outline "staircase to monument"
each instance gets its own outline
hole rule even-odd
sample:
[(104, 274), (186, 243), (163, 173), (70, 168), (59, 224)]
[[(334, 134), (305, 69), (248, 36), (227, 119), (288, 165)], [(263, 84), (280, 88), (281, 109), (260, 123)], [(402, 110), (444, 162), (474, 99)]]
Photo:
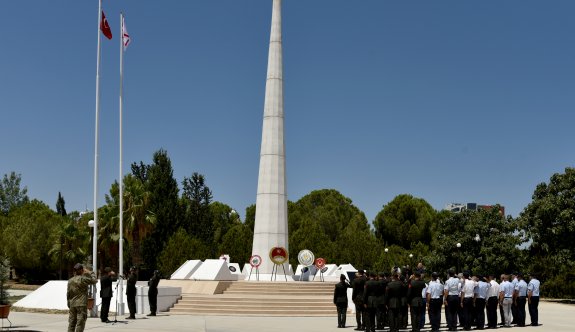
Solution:
[(182, 298), (169, 310), (170, 314), (215, 315), (267, 316), (333, 316), (337, 314), (333, 301), (334, 282), (253, 282), (239, 281), (233, 283), (221, 294), (210, 295), (188, 294), (182, 294)]

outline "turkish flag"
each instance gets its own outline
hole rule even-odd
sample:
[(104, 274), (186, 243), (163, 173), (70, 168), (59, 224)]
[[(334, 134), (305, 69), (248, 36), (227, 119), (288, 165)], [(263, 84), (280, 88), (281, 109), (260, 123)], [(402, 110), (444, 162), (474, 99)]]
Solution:
[(112, 39), (112, 33), (107, 20), (103, 11), (102, 12), (102, 16), (100, 24), (100, 29), (105, 36), (109, 39)]

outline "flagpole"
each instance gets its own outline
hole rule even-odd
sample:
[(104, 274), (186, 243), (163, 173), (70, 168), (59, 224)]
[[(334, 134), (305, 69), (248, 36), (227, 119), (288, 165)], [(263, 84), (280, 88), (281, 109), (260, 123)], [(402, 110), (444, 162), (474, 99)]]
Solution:
[[(123, 91), (123, 38), (124, 20), (123, 13), (120, 13), (120, 39), (119, 37), (120, 45), (120, 82), (119, 105), (119, 150), (120, 154), (119, 161), (119, 216), (120, 223), (119, 228), (119, 275), (123, 275), (123, 174), (122, 170), (123, 162)], [(124, 315), (123, 290), (123, 285), (121, 279), (118, 289), (118, 315)]]
[[(95, 134), (94, 169), (94, 189), (93, 206), (94, 204), (93, 244), (92, 252), (93, 260), (93, 270), (98, 276), (97, 256), (98, 226), (98, 208), (97, 204), (98, 188), (98, 168), (99, 146), (99, 121), (100, 99), (99, 83), (101, 43), (100, 28), (102, 16), (102, 1), (99, 0), (97, 34), (97, 61), (96, 84), (96, 100), (95, 123)], [(97, 306), (94, 305), (90, 313), (90, 317), (97, 317)], [(93, 287), (92, 297), (96, 299), (96, 287)]]

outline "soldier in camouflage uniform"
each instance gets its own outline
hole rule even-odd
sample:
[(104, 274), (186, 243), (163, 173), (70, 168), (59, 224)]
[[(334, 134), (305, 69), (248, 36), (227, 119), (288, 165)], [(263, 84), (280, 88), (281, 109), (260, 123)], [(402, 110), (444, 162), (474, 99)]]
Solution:
[(85, 324), (87, 316), (88, 287), (97, 283), (97, 279), (95, 273), (88, 270), (78, 263), (74, 267), (75, 275), (68, 281), (67, 290), (67, 305), (69, 309), (69, 319), (68, 332), (80, 332), (84, 331)]

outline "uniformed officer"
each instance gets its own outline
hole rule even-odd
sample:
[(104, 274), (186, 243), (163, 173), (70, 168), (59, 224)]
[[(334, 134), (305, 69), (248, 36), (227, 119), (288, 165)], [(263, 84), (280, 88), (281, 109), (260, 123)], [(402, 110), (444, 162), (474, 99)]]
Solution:
[(352, 282), (352, 299), (355, 305), (356, 313), (356, 318), (357, 326), (355, 330), (361, 330), (365, 329), (365, 312), (363, 304), (363, 295), (366, 279), (365, 274), (363, 270), (359, 270), (356, 274), (356, 276)]
[(460, 298), (461, 302), (461, 307), (463, 310), (463, 318), (461, 323), (464, 327), (464, 330), (471, 330), (472, 319), (473, 315), (473, 305), (475, 286), (476, 288), (477, 284), (474, 280), (470, 278), (469, 272), (464, 272), (463, 275), (464, 279), (463, 280), (461, 294)]
[(126, 293), (128, 306), (130, 314), (126, 319), (136, 319), (135, 315), (136, 313), (136, 299), (135, 301), (136, 293), (136, 284), (138, 279), (136, 271), (136, 267), (132, 266), (130, 269), (130, 272), (127, 279), (127, 284)]
[[(402, 282), (402, 286), (401, 309), (401, 320), (400, 327), (403, 329), (407, 329), (408, 322), (409, 316), (409, 309), (407, 297), (408, 287), (408, 281), (409, 275), (407, 278), (404, 273), (403, 275), (400, 275), (400, 281)], [(408, 271), (410, 274), (409, 266), (406, 266), (404, 270), (404, 271)]]
[(488, 297), (486, 306), (487, 310), (487, 317), (488, 325), (487, 323), (488, 328), (492, 329), (497, 328), (497, 313), (499, 290), (499, 285), (495, 279), (496, 279), (494, 274), (491, 274), (487, 277), (490, 284), (490, 288), (489, 288), (487, 297)]
[(449, 279), (445, 282), (444, 291), (444, 302), (447, 319), (447, 325), (449, 331), (457, 331), (457, 314), (458, 308), (460, 304), (460, 300), (461, 284), (459, 279), (455, 275), (455, 271), (451, 270), (448, 271)]
[(504, 317), (504, 326), (509, 327), (511, 326), (511, 309), (513, 301), (514, 288), (511, 282), (509, 282), (509, 275), (503, 275), (503, 281), (500, 285), (499, 302), (500, 306), (503, 307)]
[(338, 328), (345, 328), (348, 303), (347, 288), (352, 287), (347, 283), (345, 274), (340, 274), (340, 282), (335, 286), (334, 293), (333, 303), (337, 306), (338, 319)]
[(401, 320), (401, 301), (403, 286), (401, 282), (397, 273), (392, 273), (391, 280), (388, 284), (386, 288), (386, 295), (385, 295), (388, 312), (388, 319), (390, 328), (390, 332), (398, 332), (400, 328)]
[(421, 274), (417, 269), (411, 278), (408, 288), (407, 298), (410, 309), (411, 317), (412, 331), (417, 332), (421, 329), (420, 323), (421, 319), (421, 307), (423, 306), (422, 291), (426, 287), (425, 283), (421, 278)]
[[(513, 300), (511, 308), (512, 318), (511, 324), (517, 324), (517, 318), (519, 315), (518, 311), (516, 310), (518, 309), (516, 305), (515, 300)], [(518, 272), (513, 272), (509, 280), (512, 284), (514, 291), (517, 285), (518, 281), (518, 280), (517, 276)]]
[(149, 289), (148, 290), (148, 298), (150, 310), (150, 313), (146, 316), (156, 316), (157, 308), (158, 285), (160, 281), (161, 277), (159, 270), (155, 270), (153, 275), (152, 277), (148, 282)]
[(525, 327), (526, 315), (525, 307), (527, 300), (527, 290), (528, 286), (524, 279), (522, 274), (518, 272), (517, 277), (518, 281), (515, 287), (514, 298), (514, 303), (517, 308), (518, 315), (516, 320), (517, 326), (521, 327)]
[(427, 307), (429, 315), (431, 326), (431, 331), (439, 331), (440, 326), (441, 322), (441, 310), (443, 298), (444, 287), (439, 280), (439, 276), (437, 272), (432, 272), (432, 279), (429, 284), (427, 292)]
[(377, 298), (376, 319), (376, 329), (383, 330), (386, 324), (387, 318), (387, 309), (385, 305), (385, 292), (388, 282), (388, 280), (384, 272), (379, 274), (378, 283), (380, 284), (378, 290)]
[(489, 288), (490, 290), (491, 285), (485, 281), (482, 275), (477, 275), (478, 282), (475, 291), (475, 297), (474, 304), (476, 316), (476, 326), (478, 330), (483, 330), (485, 326), (485, 309), (487, 301), (488, 294)]
[(528, 286), (528, 307), (532, 326), (538, 326), (538, 308), (540, 292), (540, 283), (535, 274), (531, 274), (530, 279)]
[(365, 330), (367, 332), (375, 332), (375, 319), (377, 304), (377, 297), (380, 292), (379, 288), (380, 284), (376, 279), (376, 272), (369, 272), (369, 280), (366, 281), (364, 289), (363, 299), (364, 307), (366, 311)]
[(68, 281), (67, 288), (67, 305), (69, 309), (69, 319), (68, 332), (82, 332), (84, 329), (87, 317), (87, 312), (88, 290), (89, 286), (97, 283), (97, 279), (95, 273), (89, 270), (84, 268), (82, 264), (77, 263), (74, 267), (74, 276)]
[(104, 270), (105, 273), (101, 276), (100, 285), (101, 285), (100, 294), (101, 299), (102, 297), (101, 311), (100, 318), (102, 323), (108, 323), (110, 322), (108, 318), (109, 311), (111, 299), (113, 295), (113, 291), (112, 286), (113, 282), (116, 281), (116, 275), (114, 271), (110, 267), (106, 267)]

